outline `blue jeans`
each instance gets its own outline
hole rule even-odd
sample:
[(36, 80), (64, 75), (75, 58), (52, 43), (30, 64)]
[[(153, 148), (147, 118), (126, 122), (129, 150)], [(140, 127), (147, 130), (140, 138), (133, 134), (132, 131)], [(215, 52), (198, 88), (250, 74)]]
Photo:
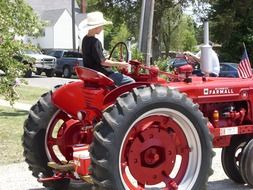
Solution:
[(108, 77), (112, 79), (117, 86), (120, 86), (128, 83), (132, 83), (136, 81), (130, 77), (120, 73), (116, 72), (113, 73), (108, 76)]

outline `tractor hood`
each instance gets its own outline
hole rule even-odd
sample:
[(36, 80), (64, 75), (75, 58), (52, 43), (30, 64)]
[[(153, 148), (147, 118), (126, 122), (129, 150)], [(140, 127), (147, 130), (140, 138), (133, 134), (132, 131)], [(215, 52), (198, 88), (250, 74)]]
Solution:
[(245, 100), (249, 99), (253, 97), (250, 97), (250, 92), (253, 88), (253, 86), (252, 79), (231, 78), (209, 77), (204, 78), (200, 77), (192, 77), (192, 81), (191, 83), (179, 82), (172, 82), (167, 85), (171, 87), (179, 90), (180, 92), (185, 93), (189, 96), (188, 97), (192, 98), (194, 102), (203, 103), (211, 103), (229, 101), (234, 101)]

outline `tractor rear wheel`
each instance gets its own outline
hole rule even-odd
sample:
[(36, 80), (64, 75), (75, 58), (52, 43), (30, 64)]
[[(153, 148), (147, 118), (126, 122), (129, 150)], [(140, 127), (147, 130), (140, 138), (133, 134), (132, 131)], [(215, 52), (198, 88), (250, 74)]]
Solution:
[[(71, 148), (73, 144), (78, 144), (78, 137), (77, 139), (80, 123), (72, 119), (66, 114), (54, 106), (51, 101), (51, 91), (42, 96), (38, 102), (32, 107), (29, 113), (28, 119), (24, 122), (24, 133), (22, 138), (22, 142), (24, 150), (23, 154), (28, 165), (34, 177), (39, 178), (40, 174), (44, 177), (52, 177), (55, 173), (52, 168), (48, 167), (47, 164), (50, 160), (59, 164), (63, 161), (68, 161), (72, 159), (72, 152)], [(78, 189), (82, 188), (87, 190), (91, 188), (81, 180), (77, 180), (63, 179), (64, 180), (52, 181), (45, 182), (42, 184), (46, 187), (52, 188), (55, 190), (71, 190)]]
[(160, 86), (151, 86), (149, 87), (140, 87), (119, 97), (114, 105), (106, 109), (104, 112), (102, 121), (95, 127), (93, 144), (92, 142), (90, 149), (92, 179), (99, 189), (114, 190), (122, 190), (126, 189), (137, 190), (152, 189), (156, 188), (169, 190), (173, 189), (186, 190), (194, 190), (205, 189), (209, 177), (212, 173), (211, 164), (213, 155), (212, 146), (212, 138), (207, 127), (207, 123), (196, 105), (188, 98), (184, 95), (174, 90)]
[(240, 165), (240, 171), (243, 178), (245, 182), (246, 183), (251, 187), (253, 187), (253, 154), (253, 140), (250, 140), (246, 146), (243, 151), (241, 160)]
[(244, 181), (241, 175), (239, 168), (240, 163), (243, 150), (246, 145), (248, 141), (245, 137), (234, 137), (236, 138), (232, 138), (231, 141), (230, 146), (226, 147), (222, 149), (221, 160), (223, 169), (226, 175), (232, 180), (237, 183), (242, 184), (244, 183)]

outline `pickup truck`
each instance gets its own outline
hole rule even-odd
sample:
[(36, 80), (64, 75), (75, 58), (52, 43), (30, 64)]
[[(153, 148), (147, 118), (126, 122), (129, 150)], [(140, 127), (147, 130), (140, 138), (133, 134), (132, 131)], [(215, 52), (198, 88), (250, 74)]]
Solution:
[(28, 63), (30, 62), (25, 59), (25, 55), (26, 57), (30, 57), (34, 59), (34, 64), (32, 64), (32, 67), (35, 67), (36, 73), (36, 74), (40, 75), (43, 72), (45, 72), (46, 76), (49, 77), (53, 77), (54, 75), (55, 68), (56, 64), (56, 59), (55, 57), (42, 54), (40, 51), (36, 50), (25, 50), (25, 51), (21, 53), (23, 53), (24, 57), (22, 60), (22, 62), (26, 64), (26, 62)]
[(74, 69), (75, 66), (83, 66), (83, 62), (82, 55), (81, 53), (75, 51), (65, 50), (50, 50), (52, 51), (48, 51), (47, 54), (56, 58), (57, 60), (55, 69), (55, 73), (57, 77), (71, 78), (72, 74), (75, 74)]

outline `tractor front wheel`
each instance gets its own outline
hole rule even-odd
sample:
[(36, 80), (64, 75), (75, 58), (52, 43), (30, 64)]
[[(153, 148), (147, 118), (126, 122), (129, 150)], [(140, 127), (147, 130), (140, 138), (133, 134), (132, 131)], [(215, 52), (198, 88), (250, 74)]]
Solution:
[(245, 182), (246, 183), (251, 187), (253, 187), (253, 160), (252, 162), (253, 154), (253, 140), (250, 140), (246, 146), (243, 151), (241, 160), (240, 165), (240, 171), (243, 178)]
[(244, 181), (240, 172), (239, 167), (241, 160), (243, 150), (246, 145), (248, 141), (248, 139), (240, 136), (241, 137), (236, 137), (231, 139), (231, 141), (230, 146), (226, 147), (225, 146), (222, 150), (221, 159), (223, 169), (226, 175), (232, 180), (237, 183), (242, 184), (244, 183)]
[(156, 188), (167, 190), (175, 189), (184, 190), (194, 190), (205, 189), (209, 177), (212, 173), (211, 164), (213, 155), (212, 148), (212, 139), (208, 129), (203, 115), (199, 110), (197, 105), (193, 104), (191, 100), (184, 95), (167, 87), (155, 86), (150, 87), (141, 87), (119, 97), (114, 105), (105, 110), (102, 121), (95, 127), (94, 136), (94, 140), (91, 146), (90, 151), (92, 163), (91, 168), (93, 180), (99, 189), (122, 190), (127, 189), (136, 190), (140, 190)]

